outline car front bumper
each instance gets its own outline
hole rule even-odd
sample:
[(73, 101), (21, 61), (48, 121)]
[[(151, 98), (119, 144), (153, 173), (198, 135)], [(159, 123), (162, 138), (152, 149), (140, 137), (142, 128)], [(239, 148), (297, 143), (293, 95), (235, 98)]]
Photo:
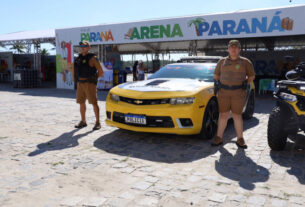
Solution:
[[(116, 127), (128, 130), (140, 132), (159, 133), (163, 133), (185, 135), (199, 134), (201, 129), (203, 117), (204, 107), (200, 107), (195, 103), (188, 105), (172, 105), (168, 104), (154, 105), (144, 105), (140, 106), (122, 102), (116, 102), (108, 99), (106, 103), (106, 112), (108, 117), (106, 120), (106, 124)], [(141, 125), (125, 123), (124, 116), (126, 114), (141, 115), (146, 117), (147, 123), (146, 125)], [(192, 126), (186, 126), (182, 124), (183, 119), (190, 119), (192, 123)]]

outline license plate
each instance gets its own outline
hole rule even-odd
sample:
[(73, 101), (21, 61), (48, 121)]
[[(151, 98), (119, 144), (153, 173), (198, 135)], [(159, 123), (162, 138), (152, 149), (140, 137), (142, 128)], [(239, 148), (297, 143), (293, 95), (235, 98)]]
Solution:
[(137, 115), (133, 115), (127, 114), (129, 115), (125, 115), (125, 121), (126, 123), (130, 123), (137, 124), (146, 125), (146, 118), (145, 116)]

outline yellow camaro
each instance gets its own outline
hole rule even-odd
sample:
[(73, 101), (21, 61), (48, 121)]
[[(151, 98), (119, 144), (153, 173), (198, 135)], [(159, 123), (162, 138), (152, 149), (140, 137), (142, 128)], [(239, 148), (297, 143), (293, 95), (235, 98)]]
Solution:
[[(212, 138), (215, 134), (217, 129), (218, 113), (218, 106), (216, 97), (214, 93), (213, 75), (217, 63), (177, 63), (167, 65), (152, 75), (147, 80), (122, 84), (111, 89), (107, 97), (106, 104), (106, 113), (107, 117), (106, 122), (109, 125), (128, 130), (140, 132), (165, 133), (173, 134), (188, 135), (200, 134), (204, 138)], [(247, 107), (244, 110), (244, 115), (248, 118), (252, 117), (254, 109), (254, 94), (253, 85), (248, 89)]]

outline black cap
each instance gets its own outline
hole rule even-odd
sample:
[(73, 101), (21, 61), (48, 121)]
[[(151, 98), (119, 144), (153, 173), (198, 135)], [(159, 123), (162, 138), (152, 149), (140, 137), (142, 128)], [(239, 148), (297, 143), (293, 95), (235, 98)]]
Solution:
[(90, 45), (89, 41), (84, 40), (84, 41), (79, 42), (79, 46), (85, 46), (86, 48), (86, 46), (90, 47)]

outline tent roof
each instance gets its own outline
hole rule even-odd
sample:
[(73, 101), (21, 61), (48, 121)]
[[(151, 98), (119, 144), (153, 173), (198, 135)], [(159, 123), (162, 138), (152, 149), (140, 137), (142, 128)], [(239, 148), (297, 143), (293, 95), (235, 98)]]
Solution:
[(27, 31), (17, 32), (13, 33), (5, 34), (0, 35), (0, 42), (7, 43), (7, 42), (20, 41), (31, 41), (50, 42), (53, 38), (55, 41), (55, 29), (48, 29), (50, 30), (45, 30)]

